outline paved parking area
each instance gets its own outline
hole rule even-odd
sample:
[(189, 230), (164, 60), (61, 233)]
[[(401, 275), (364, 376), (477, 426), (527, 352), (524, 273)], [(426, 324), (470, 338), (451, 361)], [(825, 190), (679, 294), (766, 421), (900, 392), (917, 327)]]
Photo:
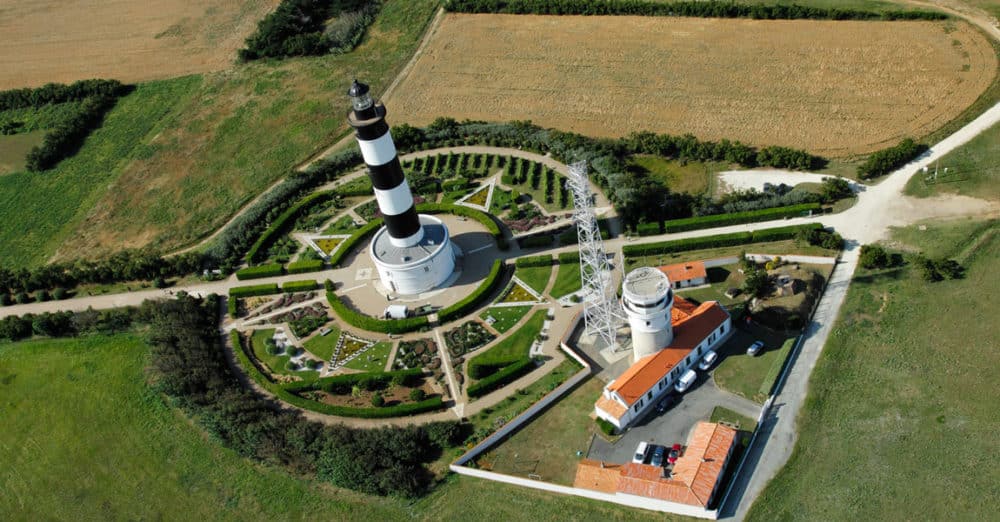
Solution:
[(588, 454), (588, 458), (615, 463), (623, 463), (631, 461), (635, 449), (641, 440), (666, 446), (676, 443), (685, 444), (689, 433), (697, 421), (709, 419), (715, 407), (722, 406), (753, 419), (758, 417), (761, 406), (751, 401), (724, 391), (717, 388), (709, 375), (700, 372), (698, 382), (687, 392), (680, 396), (680, 401), (662, 414), (657, 414), (654, 408), (644, 419), (635, 424), (614, 444), (609, 443), (599, 436), (593, 438)]

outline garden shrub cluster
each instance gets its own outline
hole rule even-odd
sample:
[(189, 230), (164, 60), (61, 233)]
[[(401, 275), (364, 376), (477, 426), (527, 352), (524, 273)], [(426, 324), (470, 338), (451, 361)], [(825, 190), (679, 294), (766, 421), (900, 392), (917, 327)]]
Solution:
[[(369, 25), (373, 22), (378, 9), (378, 2), (371, 0), (283, 0), (274, 11), (258, 23), (257, 32), (246, 40), (246, 47), (239, 50), (239, 59), (246, 61), (267, 58), (283, 58), (293, 56), (321, 55), (333, 52), (343, 53), (352, 50), (360, 41)], [(337, 17), (328, 27), (327, 20)]]
[(232, 298), (241, 298), (257, 296), (271, 295), (281, 293), (280, 289), (276, 283), (272, 283), (268, 284), (264, 284), (233, 287), (229, 289), (229, 296)]
[[(371, 494), (413, 497), (423, 493), (432, 485), (433, 477), (425, 465), (438, 457), (443, 449), (456, 441), (432, 436), (431, 428), (411, 426), (361, 430), (339, 425), (326, 425), (306, 420), (299, 412), (282, 408), (279, 404), (243, 387), (227, 362), (221, 345), (218, 341), (217, 299), (201, 300), (185, 297), (157, 304), (149, 338), (152, 349), (151, 365), (157, 388), (215, 438), (242, 455), (271, 465), (284, 466), (296, 473), (314, 475), (337, 486)], [(441, 426), (433, 428), (437, 434), (454, 433), (453, 428)]]
[(532, 358), (522, 358), (516, 362), (489, 376), (472, 384), (467, 388), (467, 392), (470, 397), (480, 397), (515, 380), (524, 374), (528, 373), (536, 367), (536, 361)]
[(303, 198), (279, 215), (261, 235), (248, 251), (246, 257), (248, 262), (253, 263), (258, 261), (274, 241), (287, 232), (290, 227), (294, 225), (296, 219), (311, 207), (317, 204), (330, 200), (337, 194), (333, 191), (323, 191), (311, 194)]
[[(822, 206), (818, 203), (806, 203), (802, 204), (744, 212), (711, 215), (664, 221), (663, 226), (663, 232), (673, 233), (708, 228), (781, 219), (791, 217), (801, 217), (810, 212), (818, 212)], [(640, 227), (640, 236), (643, 231)]]
[(889, 10), (878, 12), (855, 9), (813, 7), (794, 4), (786, 5), (768, 5), (710, 1), (684, 1), (656, 2), (648, 0), (448, 0), (445, 4), (446, 9), (453, 12), (482, 13), (569, 15), (621, 15), (666, 16), (721, 18), (783, 19), (850, 20), (940, 20), (948, 17), (943, 13), (928, 11), (902, 10)]
[(887, 174), (901, 167), (928, 150), (927, 145), (917, 143), (909, 137), (898, 144), (889, 148), (871, 153), (864, 163), (857, 168), (858, 176), (863, 179), (869, 179)]
[(608, 436), (613, 436), (616, 430), (614, 425), (602, 418), (596, 418), (595, 421), (602, 433)]
[(269, 264), (245, 268), (237, 271), (235, 274), (238, 280), (245, 280), (272, 277), (283, 275), (284, 271), (282, 264)]
[(752, 232), (742, 232), (676, 240), (636, 245), (627, 245), (623, 247), (623, 252), (626, 257), (634, 257), (665, 254), (677, 252), (754, 243), (794, 239), (801, 230), (816, 229), (823, 229), (821, 224), (806, 224), (800, 225), (760, 230)]
[(377, 319), (356, 311), (347, 306), (334, 292), (328, 290), (326, 294), (331, 308), (338, 317), (345, 322), (360, 329), (374, 332), (398, 334), (414, 331), (427, 327), (429, 323), (427, 316), (412, 317), (401, 319)]
[(459, 301), (445, 308), (438, 312), (439, 322), (443, 323), (463, 316), (470, 312), (484, 300), (488, 298), (502, 280), (501, 275), (504, 265), (501, 260), (495, 260), (487, 277), (472, 293)]

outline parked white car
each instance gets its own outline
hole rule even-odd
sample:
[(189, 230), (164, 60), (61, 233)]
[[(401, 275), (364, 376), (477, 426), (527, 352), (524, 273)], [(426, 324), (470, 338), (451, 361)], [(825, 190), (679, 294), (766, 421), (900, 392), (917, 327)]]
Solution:
[(752, 356), (756, 356), (765, 346), (763, 342), (758, 340), (753, 343), (747, 350), (747, 355)]
[(641, 441), (637, 447), (635, 454), (632, 460), (633, 463), (644, 463), (646, 459), (649, 449), (649, 444), (645, 441)]
[(708, 351), (698, 365), (699, 369), (703, 371), (707, 370), (715, 363), (718, 358), (717, 352), (713, 351)]
[(679, 393), (684, 393), (695, 381), (697, 377), (696, 370), (690, 369), (683, 374), (674, 386), (675, 391)]

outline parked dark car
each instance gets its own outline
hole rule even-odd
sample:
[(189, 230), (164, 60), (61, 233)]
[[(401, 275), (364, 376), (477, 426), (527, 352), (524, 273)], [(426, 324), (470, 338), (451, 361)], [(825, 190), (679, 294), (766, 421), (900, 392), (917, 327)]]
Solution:
[(679, 397), (673, 393), (669, 393), (656, 405), (656, 410), (658, 413), (662, 413), (674, 405), (679, 401)]
[(666, 452), (666, 448), (664, 446), (656, 445), (654, 449), (650, 464), (654, 466), (663, 466), (664, 457)]

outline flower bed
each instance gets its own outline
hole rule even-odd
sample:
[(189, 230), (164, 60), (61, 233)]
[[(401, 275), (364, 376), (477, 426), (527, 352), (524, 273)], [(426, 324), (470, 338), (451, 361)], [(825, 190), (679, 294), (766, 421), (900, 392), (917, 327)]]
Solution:
[(534, 302), (538, 300), (534, 295), (517, 282), (514, 282), (501, 300), (504, 303), (527, 302)]
[(475, 350), (487, 344), (496, 337), (477, 321), (469, 321), (449, 331), (444, 334), (446, 343), (450, 354), (454, 357), (458, 357)]
[(314, 242), (320, 249), (324, 254), (329, 255), (346, 239), (344, 238), (327, 238), (323, 239), (316, 239)]

